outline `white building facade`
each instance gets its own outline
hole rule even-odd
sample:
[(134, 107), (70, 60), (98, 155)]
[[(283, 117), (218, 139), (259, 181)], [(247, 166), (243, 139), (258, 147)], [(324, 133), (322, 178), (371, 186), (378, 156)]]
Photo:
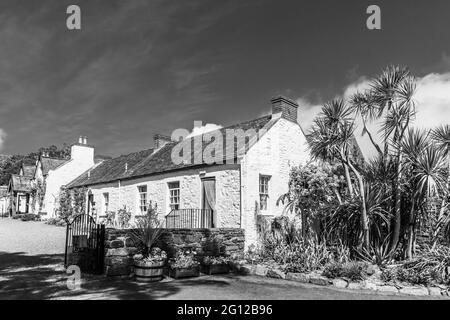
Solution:
[(41, 186), (38, 191), (37, 197), (42, 200), (35, 201), (34, 212), (40, 214), (43, 219), (53, 218), (57, 216), (57, 212), (60, 192), (63, 187), (72, 181), (94, 165), (94, 148), (87, 144), (87, 137), (80, 137), (78, 143), (71, 145), (71, 154), (70, 159), (53, 159), (42, 155), (37, 162), (34, 177), (34, 184)]
[[(258, 236), (257, 215), (271, 217), (282, 215), (284, 207), (276, 205), (277, 199), (288, 190), (289, 175), (291, 168), (309, 161), (306, 138), (297, 120), (298, 106), (296, 102), (283, 97), (272, 98), (272, 114), (264, 117), (221, 129), (221, 133), (228, 129), (254, 130), (259, 133), (256, 139), (249, 139), (245, 152), (226, 155), (226, 162), (207, 163), (171, 164), (171, 154), (178, 143), (160, 140), (160, 135), (155, 143), (156, 149), (128, 155), (105, 161), (94, 168), (88, 170), (69, 184), (68, 188), (88, 187), (91, 202), (95, 203), (96, 215), (102, 216), (125, 207), (135, 216), (145, 214), (149, 200), (157, 204), (159, 216), (169, 224), (174, 219), (198, 219), (204, 210), (212, 214), (210, 227), (219, 228), (241, 228), (245, 230), (246, 246), (256, 243)], [(58, 181), (52, 190), (65, 183)], [(237, 150), (226, 145), (225, 150)]]

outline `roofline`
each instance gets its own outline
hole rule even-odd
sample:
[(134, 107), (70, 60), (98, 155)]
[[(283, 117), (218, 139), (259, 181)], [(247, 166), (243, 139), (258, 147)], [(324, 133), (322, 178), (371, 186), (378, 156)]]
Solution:
[[(203, 164), (198, 164), (186, 165), (181, 168), (177, 168), (145, 174), (133, 175), (126, 177), (92, 183), (86, 183), (80, 184), (73, 186), (65, 186), (69, 189), (81, 187), (85, 187), (104, 184), (120, 181), (138, 179), (143, 177), (152, 176), (169, 172), (181, 171), (182, 170), (200, 167), (205, 167), (217, 165), (227, 165), (226, 160), (231, 160), (236, 161), (240, 157), (236, 156), (232, 158), (225, 158), (222, 160), (226, 163), (219, 164), (215, 163), (211, 164), (201, 163)], [(282, 118), (280, 113), (275, 113), (277, 114), (267, 115), (253, 119), (254, 120), (262, 119), (262, 118), (271, 116), (271, 118), (262, 128), (258, 130), (258, 134), (249, 141), (249, 145), (247, 150), (244, 150), (244, 156), (273, 126), (276, 123)], [(148, 159), (157, 156), (158, 152), (163, 148), (161, 148), (157, 151), (152, 153), (145, 158)], [(217, 131), (233, 127), (234, 125), (230, 125), (230, 126), (223, 128), (217, 130)], [(90, 170), (94, 169), (92, 168), (82, 173), (82, 175)], [(140, 152), (146, 150), (141, 150)], [(193, 137), (188, 138), (192, 139)], [(260, 131), (262, 134), (260, 135)], [(73, 179), (76, 180), (77, 178)]]
[[(227, 165), (227, 163), (217, 164), (218, 163), (215, 163), (211, 164), (194, 164), (186, 166), (181, 168), (177, 168), (173, 169), (150, 173), (126, 177), (110, 180), (100, 182), (70, 186), (66, 185), (66, 188), (69, 189), (77, 188), (81, 187), (85, 187), (104, 184), (121, 181), (128, 180), (132, 180), (141, 178), (146, 177), (158, 175), (162, 174), (190, 169), (206, 167), (218, 166)], [(233, 164), (241, 166), (239, 162), (235, 162), (237, 163), (231, 163)], [(240, 158), (236, 157), (232, 160), (234, 161), (239, 159)], [(229, 160), (231, 159), (226, 159)]]

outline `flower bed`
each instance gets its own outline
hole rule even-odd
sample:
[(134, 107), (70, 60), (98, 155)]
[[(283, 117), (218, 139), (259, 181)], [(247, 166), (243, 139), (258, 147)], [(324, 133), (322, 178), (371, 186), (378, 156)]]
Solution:
[(449, 296), (450, 288), (443, 285), (435, 285), (425, 286), (396, 282), (384, 282), (381, 276), (381, 270), (376, 266), (372, 265), (368, 265), (362, 279), (359, 271), (356, 270), (357, 278), (342, 277), (348, 272), (347, 275), (355, 275), (354, 269), (360, 270), (362, 266), (349, 266), (338, 272), (335, 278), (328, 278), (325, 274), (331, 271), (320, 270), (309, 272), (300, 273), (283, 271), (281, 266), (272, 263), (266, 264), (262, 263), (254, 264), (249, 264), (246, 260), (236, 261), (231, 262), (231, 268), (237, 273), (245, 275), (253, 275), (273, 278), (284, 279), (297, 282), (306, 283), (323, 286), (333, 286), (337, 288), (343, 288), (357, 290), (369, 290), (389, 293), (413, 295), (423, 296), (427, 295), (436, 296)]
[(203, 268), (203, 272), (209, 275), (216, 274), (226, 274), (230, 272), (230, 267), (229, 265), (230, 259), (226, 257), (218, 256), (206, 256), (203, 258), (203, 262), (202, 264)]

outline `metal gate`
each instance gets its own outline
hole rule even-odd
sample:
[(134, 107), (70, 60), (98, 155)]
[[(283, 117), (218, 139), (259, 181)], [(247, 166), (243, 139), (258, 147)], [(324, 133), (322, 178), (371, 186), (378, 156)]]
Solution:
[(65, 266), (66, 268), (71, 265), (75, 265), (79, 266), (82, 272), (99, 274), (103, 273), (104, 263), (104, 252), (105, 226), (101, 224), (96, 224), (95, 220), (90, 216), (86, 214), (82, 214), (75, 217), (71, 222), (67, 224), (66, 235), (65, 258)]

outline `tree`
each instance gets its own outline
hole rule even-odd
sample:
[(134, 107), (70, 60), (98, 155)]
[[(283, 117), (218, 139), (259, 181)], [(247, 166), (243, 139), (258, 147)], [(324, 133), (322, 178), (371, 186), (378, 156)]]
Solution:
[(399, 149), (403, 152), (405, 159), (404, 168), (403, 170), (408, 172), (410, 193), (410, 205), (409, 216), (407, 222), (407, 233), (408, 239), (404, 250), (406, 258), (411, 259), (413, 256), (413, 251), (415, 240), (416, 213), (418, 209), (426, 205), (429, 198), (443, 193), (446, 188), (447, 177), (445, 161), (445, 158), (442, 152), (431, 145), (428, 132), (416, 130), (409, 130), (404, 140), (400, 142)]
[[(415, 103), (413, 99), (416, 88), (416, 84), (415, 79), (407, 68), (396, 66), (388, 66), (379, 76), (374, 78), (370, 84), (371, 89), (363, 93), (358, 93), (351, 99), (354, 110), (361, 115), (363, 123), (363, 133), (368, 135), (379, 154), (383, 156), (384, 161), (392, 161), (395, 167), (395, 174), (392, 181), (393, 191), (393, 202), (392, 209), (393, 214), (391, 246), (392, 252), (396, 249), (400, 238), (401, 222), (401, 206), (402, 194), (401, 190), (403, 155), (400, 142), (403, 138), (415, 115)], [(367, 121), (379, 120), (383, 119), (381, 130), (383, 137), (384, 148), (382, 149), (374, 140), (372, 135), (367, 128)]]
[(443, 193), (439, 212), (436, 225), (432, 237), (432, 248), (435, 248), (439, 235), (444, 228), (449, 228), (450, 222), (450, 214), (448, 214), (449, 201), (450, 183), (450, 125), (443, 125), (431, 131), (430, 135), (432, 140), (435, 145), (445, 158), (447, 165), (447, 178), (445, 188)]
[[(354, 143), (355, 119), (353, 111), (342, 99), (337, 99), (325, 104), (317, 118), (315, 119), (312, 127), (307, 137), (311, 154), (314, 159), (325, 161), (338, 161), (349, 168), (356, 178), (359, 191), (358, 196), (361, 200), (360, 205), (361, 235), (363, 247), (369, 247), (370, 238), (365, 195), (365, 185), (361, 170), (358, 166), (358, 159), (354, 158), (352, 153), (350, 152)], [(347, 179), (349, 187), (351, 188), (352, 183), (348, 174)], [(350, 194), (354, 194), (350, 189)]]

